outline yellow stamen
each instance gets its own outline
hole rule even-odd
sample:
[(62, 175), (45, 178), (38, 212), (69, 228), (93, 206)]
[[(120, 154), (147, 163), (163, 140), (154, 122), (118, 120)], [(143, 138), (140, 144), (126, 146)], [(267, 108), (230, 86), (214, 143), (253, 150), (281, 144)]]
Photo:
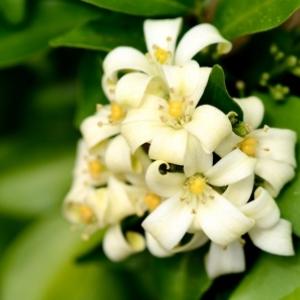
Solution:
[(95, 159), (88, 162), (88, 169), (89, 173), (93, 179), (98, 179), (101, 174), (104, 170), (105, 168), (103, 164), (102, 164), (100, 160), (96, 159)]
[(85, 224), (89, 224), (93, 222), (95, 220), (95, 216), (94, 213), (90, 207), (86, 205), (82, 204), (79, 208), (79, 213), (81, 221)]
[(183, 101), (179, 100), (170, 100), (169, 103), (168, 112), (171, 116), (175, 118), (181, 118), (184, 112), (184, 105)]
[(113, 102), (111, 105), (111, 110), (110, 119), (112, 123), (116, 123), (122, 120), (125, 116), (125, 112), (123, 108), (117, 103)]
[(206, 186), (206, 182), (204, 178), (201, 176), (195, 176), (188, 179), (188, 188), (190, 192), (196, 195), (202, 194)]
[(239, 142), (239, 146), (238, 146), (240, 150), (249, 156), (254, 157), (255, 157), (256, 153), (257, 140), (255, 138), (251, 137), (246, 137), (240, 144)]
[(149, 193), (144, 197), (144, 201), (150, 212), (152, 212), (161, 202), (161, 198), (157, 195), (153, 193)]
[(161, 64), (165, 64), (168, 60), (170, 56), (170, 52), (164, 49), (157, 46), (156, 46), (154, 50), (154, 55), (157, 61)]

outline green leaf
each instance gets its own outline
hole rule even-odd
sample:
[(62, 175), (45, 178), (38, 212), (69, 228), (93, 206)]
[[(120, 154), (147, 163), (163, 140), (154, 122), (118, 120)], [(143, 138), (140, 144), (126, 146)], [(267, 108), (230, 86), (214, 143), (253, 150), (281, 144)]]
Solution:
[[(47, 152), (42, 153), (36, 158), (33, 151), (33, 156), (24, 165), (22, 163), (7, 170), (0, 175), (0, 212), (5, 214), (22, 218), (29, 218), (46, 212), (57, 207), (61, 202), (70, 185), (71, 171), (73, 167), (73, 154), (62, 152), (54, 152), (50, 154)], [(22, 153), (29, 153), (28, 149)]]
[(20, 23), (24, 18), (25, 14), (26, 6), (26, 0), (1, 0), (0, 3), (0, 7), (2, 10), (4, 17), (10, 22), (14, 24)]
[(97, 6), (103, 8), (118, 12), (120, 12), (134, 15), (147, 16), (173, 15), (179, 15), (187, 12), (188, 8), (179, 1), (173, 0), (145, 0), (141, 1), (123, 0), (81, 0), (83, 1)]
[(67, 47), (71, 47), (82, 48), (92, 50), (99, 50), (107, 52), (118, 46), (123, 45), (132, 46), (138, 48), (143, 48), (144, 42), (143, 43), (142, 21), (139, 19), (127, 17), (126, 19), (122, 19), (118, 16), (107, 15), (100, 19), (91, 21), (81, 26), (77, 27), (71, 31), (63, 35), (56, 38), (50, 42), (50, 46), (58, 47), (62, 46)]
[(199, 299), (202, 294), (208, 289), (211, 283), (210, 279), (207, 276), (204, 266), (203, 257), (205, 250), (201, 249), (188, 253), (175, 255), (174, 257), (161, 259), (145, 254), (139, 256), (133, 257), (127, 262), (127, 266), (135, 276), (137, 282), (136, 286), (140, 287), (141, 291), (145, 294), (145, 299), (170, 300), (194, 300)]
[(88, 116), (95, 113), (96, 109), (96, 104), (106, 104), (108, 101), (105, 96), (102, 90), (101, 84), (102, 70), (102, 58), (100, 55), (92, 53), (87, 53), (83, 58), (80, 64), (79, 72), (78, 91), (78, 103), (75, 122), (78, 127), (83, 119)]
[(200, 105), (205, 104), (213, 105), (218, 108), (225, 113), (228, 113), (232, 111), (236, 112), (239, 116), (242, 121), (243, 117), (243, 114), (239, 106), (236, 104), (228, 93), (226, 88), (224, 71), (221, 66), (215, 65), (212, 70), (204, 93), (200, 101)]
[[(298, 136), (298, 142), (300, 135), (300, 124), (299, 120), (300, 102), (300, 98), (296, 97), (292, 97), (288, 98), (285, 102), (278, 103), (268, 95), (258, 94), (258, 95), (263, 101), (265, 105), (266, 109), (266, 116), (265, 123), (270, 126), (274, 127), (285, 128), (291, 129), (296, 131)], [(291, 183), (287, 185), (285, 189), (281, 192), (278, 198), (278, 201), (283, 217), (291, 221), (293, 225), (293, 229), (296, 234), (300, 237), (300, 187), (299, 183), (300, 173), (299, 167), (298, 167), (296, 176)], [(300, 150), (298, 147), (297, 152), (297, 160), (299, 164), (300, 158)]]
[(124, 299), (120, 293), (116, 279), (112, 273), (102, 264), (98, 263), (88, 264), (80, 263), (76, 263), (75, 260), (78, 256), (92, 248), (99, 243), (102, 237), (102, 233), (97, 234), (87, 241), (81, 241), (79, 232), (70, 231), (70, 225), (64, 222), (61, 216), (53, 216), (35, 224), (26, 230), (12, 245), (4, 258), (1, 275), (1, 284), (2, 300), (14, 300), (18, 299), (27, 300), (41, 300), (64, 299), (84, 300), (109, 299)]
[(0, 219), (0, 252), (3, 253), (10, 243), (16, 236), (18, 232), (22, 230), (24, 226), (24, 222), (18, 222), (14, 220), (4, 217), (1, 214)]
[(47, 49), (49, 40), (76, 26), (86, 22), (86, 21), (99, 16), (99, 11), (96, 9), (92, 9), (82, 4), (65, 0), (46, 0), (42, 1), (38, 1), (29, 24), (20, 28), (6, 28), (1, 25), (0, 32), (0, 67), (9, 66), (20, 62), (42, 51)]
[(296, 288), (300, 286), (300, 246), (298, 242), (296, 256), (290, 257), (285, 257), (275, 256), (265, 253), (264, 252), (252, 269), (248, 271), (248, 273), (244, 278), (241, 283), (231, 296), (230, 300), (267, 300), (265, 299), (279, 300), (292, 292)]
[(299, 300), (300, 298), (300, 288), (297, 288), (297, 289), (292, 292), (292, 293), (285, 297), (280, 300)]
[(283, 23), (296, 9), (300, 7), (300, 0), (287, 0), (283, 1), (277, 0), (220, 0), (215, 15), (214, 23), (226, 38), (232, 39), (240, 36), (254, 33), (268, 30), (276, 27)]

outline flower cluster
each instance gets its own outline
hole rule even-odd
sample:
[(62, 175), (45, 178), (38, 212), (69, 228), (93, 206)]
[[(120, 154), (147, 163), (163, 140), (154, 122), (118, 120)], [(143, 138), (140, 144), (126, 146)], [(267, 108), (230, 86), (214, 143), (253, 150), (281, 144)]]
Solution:
[(81, 228), (85, 239), (100, 229), (106, 228), (103, 244), (104, 253), (113, 261), (119, 261), (146, 248), (155, 256), (163, 257), (198, 248), (210, 241), (210, 247), (205, 259), (205, 265), (209, 276), (213, 278), (223, 274), (243, 271), (245, 267), (243, 235), (248, 234), (253, 243), (262, 250), (279, 255), (293, 255), (291, 223), (281, 218), (275, 199), (284, 185), (294, 177), (296, 135), (292, 130), (265, 127), (259, 128), (265, 111), (261, 100), (253, 96), (243, 99), (234, 99), (243, 112), (244, 120), (236, 121), (233, 113), (227, 114), (211, 104), (201, 104), (201, 97), (205, 91), (211, 71), (209, 67), (201, 67), (193, 58), (198, 52), (215, 43), (218, 53), (227, 53), (232, 47), (211, 24), (200, 24), (187, 31), (176, 46), (182, 20), (178, 18), (167, 20), (145, 20), (144, 30), (148, 53), (144, 54), (132, 47), (118, 47), (109, 53), (103, 62), (104, 74), (101, 84), (110, 103), (103, 106), (99, 105), (95, 114), (85, 119), (81, 126), (83, 139), (79, 142), (73, 184), (64, 202), (64, 211), (67, 219)]

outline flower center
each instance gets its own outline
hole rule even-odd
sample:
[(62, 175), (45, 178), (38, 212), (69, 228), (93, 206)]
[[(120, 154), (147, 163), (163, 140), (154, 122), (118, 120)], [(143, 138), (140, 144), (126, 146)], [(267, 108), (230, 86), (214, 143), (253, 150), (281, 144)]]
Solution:
[(102, 172), (104, 171), (105, 167), (101, 162), (99, 159), (93, 159), (88, 162), (88, 169), (90, 176), (94, 179), (98, 179)]
[(155, 45), (154, 48), (154, 55), (157, 61), (161, 64), (165, 64), (168, 60), (170, 57), (170, 52), (166, 50)]
[(111, 105), (111, 109), (110, 120), (112, 123), (116, 123), (122, 120), (125, 116), (125, 112), (121, 105), (115, 102), (112, 102)]
[(244, 139), (238, 146), (240, 150), (249, 156), (254, 157), (255, 157), (256, 153), (257, 141), (255, 138), (251, 137), (248, 137)]
[(83, 204), (79, 206), (79, 212), (80, 220), (85, 224), (90, 224), (94, 222), (95, 220), (95, 215), (91, 208), (88, 206)]
[(188, 190), (193, 194), (198, 195), (202, 194), (204, 191), (206, 186), (206, 182), (205, 178), (200, 175), (196, 175), (189, 178), (188, 177), (187, 184)]
[(181, 118), (183, 116), (184, 112), (184, 105), (183, 101), (179, 100), (171, 100), (169, 101), (168, 112), (172, 117), (177, 118)]
[(147, 193), (144, 198), (144, 201), (150, 212), (152, 212), (161, 202), (161, 198), (157, 195), (153, 193)]

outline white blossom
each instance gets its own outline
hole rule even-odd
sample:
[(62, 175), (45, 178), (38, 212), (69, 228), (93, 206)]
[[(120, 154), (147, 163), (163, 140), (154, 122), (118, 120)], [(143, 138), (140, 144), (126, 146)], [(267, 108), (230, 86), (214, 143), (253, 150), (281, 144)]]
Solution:
[[(254, 161), (237, 149), (206, 170), (198, 169), (196, 173), (190, 176), (180, 173), (174, 173), (168, 172), (168, 164), (163, 161), (157, 161), (151, 164), (146, 174), (146, 180), (149, 186), (154, 192), (168, 198), (144, 220), (142, 225), (167, 251), (176, 246), (188, 231), (195, 232), (201, 229), (210, 239), (218, 244), (225, 246), (238, 238), (251, 229), (255, 222), (246, 216), (236, 207), (216, 190), (216, 187), (221, 187), (236, 183), (236, 188), (239, 189), (238, 182), (251, 175), (254, 169)], [(162, 175), (161, 173), (163, 168), (165, 169)]]
[[(148, 54), (145, 55), (141, 52), (131, 47), (118, 47), (111, 51), (106, 57), (103, 64), (104, 74), (102, 83), (103, 88), (109, 100), (114, 100), (116, 96), (116, 84), (118, 81), (118, 71), (129, 70), (143, 73), (151, 76), (162, 76), (161, 66), (168, 65), (183, 65), (189, 61), (199, 52), (205, 48), (213, 44), (218, 44), (218, 49), (219, 53), (227, 53), (231, 48), (231, 43), (223, 38), (215, 27), (209, 24), (201, 24), (194, 27), (185, 33), (176, 48), (177, 38), (181, 29), (182, 21), (181, 17), (176, 19), (158, 20), (146, 20), (144, 23), (144, 32)], [(134, 81), (128, 78), (128, 85), (134, 86)]]
[(109, 259), (117, 262), (123, 260), (129, 256), (135, 253), (142, 252), (145, 248), (145, 241), (143, 235), (137, 232), (133, 231), (128, 231), (124, 234), (119, 223), (115, 225), (110, 227), (106, 232), (103, 241), (103, 248), (104, 252)]
[(250, 132), (245, 137), (241, 137), (233, 133), (230, 135), (217, 147), (216, 152), (222, 157), (234, 149), (238, 148), (249, 156), (255, 158), (256, 160), (255, 174), (257, 175), (265, 181), (265, 186), (275, 198), (278, 195), (283, 186), (294, 177), (296, 164), (295, 155), (295, 146), (297, 138), (294, 131), (287, 129), (283, 129), (273, 128), (266, 126), (260, 129), (256, 129), (262, 121), (263, 117), (263, 106), (260, 100), (256, 97), (250, 97), (246, 99), (236, 100), (243, 110), (245, 122), (247, 123)]

